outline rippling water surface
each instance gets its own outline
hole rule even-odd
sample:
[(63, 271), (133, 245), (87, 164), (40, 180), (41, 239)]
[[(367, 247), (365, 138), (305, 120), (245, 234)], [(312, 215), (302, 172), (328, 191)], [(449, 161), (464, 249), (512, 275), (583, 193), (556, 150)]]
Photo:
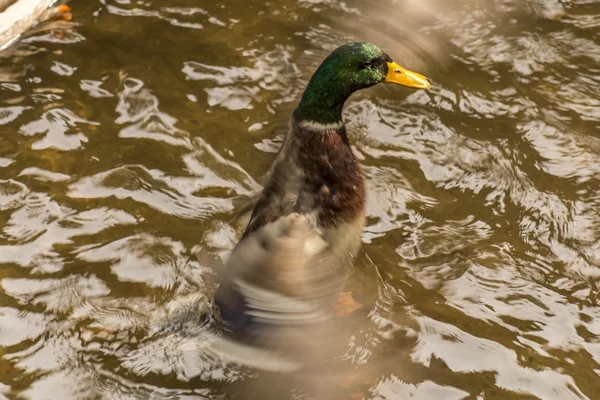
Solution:
[(372, 41), (387, 50), (400, 64), (433, 78), (432, 90), (415, 92), (398, 87), (376, 87), (353, 95), (344, 112), (351, 138), (368, 180), (368, 221), (362, 251), (346, 289), (363, 306), (346, 317), (349, 328), (340, 332), (338, 355), (324, 367), (342, 399), (600, 399), (600, 93), (600, 4), (591, 0), (337, 1), (328, 0), (162, 1), (94, 0), (72, 2), (73, 19), (36, 30), (0, 59), (0, 399), (136, 399), (307, 398), (311, 391), (299, 379), (258, 372), (223, 359), (207, 346), (215, 334), (197, 321), (220, 279), (220, 265), (244, 228), (240, 212), (258, 189), (285, 132), (287, 119), (312, 72), (327, 53), (340, 44), (352, 40)]

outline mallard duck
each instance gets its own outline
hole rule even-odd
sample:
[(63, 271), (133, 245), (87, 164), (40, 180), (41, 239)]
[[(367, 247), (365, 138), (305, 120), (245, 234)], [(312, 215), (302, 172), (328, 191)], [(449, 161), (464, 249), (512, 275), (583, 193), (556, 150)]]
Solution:
[(356, 42), (340, 46), (326, 58), (315, 72), (290, 120), (288, 133), (270, 171), (267, 182), (255, 206), (241, 239), (228, 260), (224, 276), (214, 298), (222, 320), (242, 341), (265, 331), (265, 327), (290, 328), (293, 333), (298, 326), (316, 326), (331, 315), (349, 267), (360, 246), (361, 233), (365, 222), (365, 180), (351, 148), (342, 116), (344, 104), (351, 94), (382, 82), (398, 84), (419, 89), (429, 89), (430, 81), (422, 75), (406, 70), (391, 59), (389, 55), (373, 44)]
[(0, 50), (7, 47), (23, 33), (38, 23), (51, 19), (60, 19), (71, 20), (70, 8), (66, 5), (52, 6), (58, 2), (55, 0), (0, 0)]

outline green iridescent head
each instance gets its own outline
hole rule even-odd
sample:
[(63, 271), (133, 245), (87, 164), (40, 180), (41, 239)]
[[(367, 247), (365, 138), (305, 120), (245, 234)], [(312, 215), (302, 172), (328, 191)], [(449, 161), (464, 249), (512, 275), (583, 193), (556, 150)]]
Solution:
[(340, 122), (343, 105), (349, 96), (356, 91), (384, 82), (394, 83), (416, 88), (427, 88), (431, 85), (428, 80), (421, 75), (404, 69), (394, 62), (389, 55), (371, 43), (355, 42), (340, 46), (327, 57), (314, 74), (310, 81), (294, 114), (297, 119), (311, 121), (323, 124)]

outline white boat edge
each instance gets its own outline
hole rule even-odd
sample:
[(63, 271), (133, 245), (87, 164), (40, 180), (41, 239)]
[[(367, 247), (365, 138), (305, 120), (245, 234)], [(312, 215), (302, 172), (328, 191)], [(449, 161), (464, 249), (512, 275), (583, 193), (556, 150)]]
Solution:
[(56, 0), (16, 0), (14, 3), (7, 7), (4, 11), (0, 13), (0, 50), (7, 48), (12, 44), (26, 31), (38, 23), (41, 16), (52, 6), (56, 3)]

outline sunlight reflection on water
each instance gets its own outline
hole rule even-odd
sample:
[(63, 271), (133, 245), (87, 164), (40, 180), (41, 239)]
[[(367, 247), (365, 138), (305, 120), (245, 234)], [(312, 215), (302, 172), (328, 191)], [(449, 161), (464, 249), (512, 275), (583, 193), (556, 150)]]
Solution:
[[(600, 274), (600, 198), (598, 180), (600, 169), (599, 24), (600, 7), (594, 2), (482, 0), (449, 1), (384, 0), (379, 2), (314, 0), (262, 2), (145, 2), (103, 0), (72, 3), (74, 21), (55, 23), (32, 32), (0, 58), (0, 293), (0, 398), (112, 399), (307, 398), (306, 392), (334, 393), (331, 398), (399, 399), (593, 399), (600, 390), (600, 310), (597, 299)], [(243, 231), (245, 210), (282, 141), (287, 119), (311, 74), (328, 51), (349, 40), (374, 41), (401, 64), (432, 78), (434, 85), (426, 92), (379, 86), (353, 95), (344, 112), (351, 140), (368, 182), (367, 225), (363, 234), (363, 249), (344, 289), (362, 306), (340, 320), (334, 336), (336, 355), (312, 375), (260, 373), (223, 356), (229, 349), (208, 314), (208, 303), (222, 274), (221, 264)]]

